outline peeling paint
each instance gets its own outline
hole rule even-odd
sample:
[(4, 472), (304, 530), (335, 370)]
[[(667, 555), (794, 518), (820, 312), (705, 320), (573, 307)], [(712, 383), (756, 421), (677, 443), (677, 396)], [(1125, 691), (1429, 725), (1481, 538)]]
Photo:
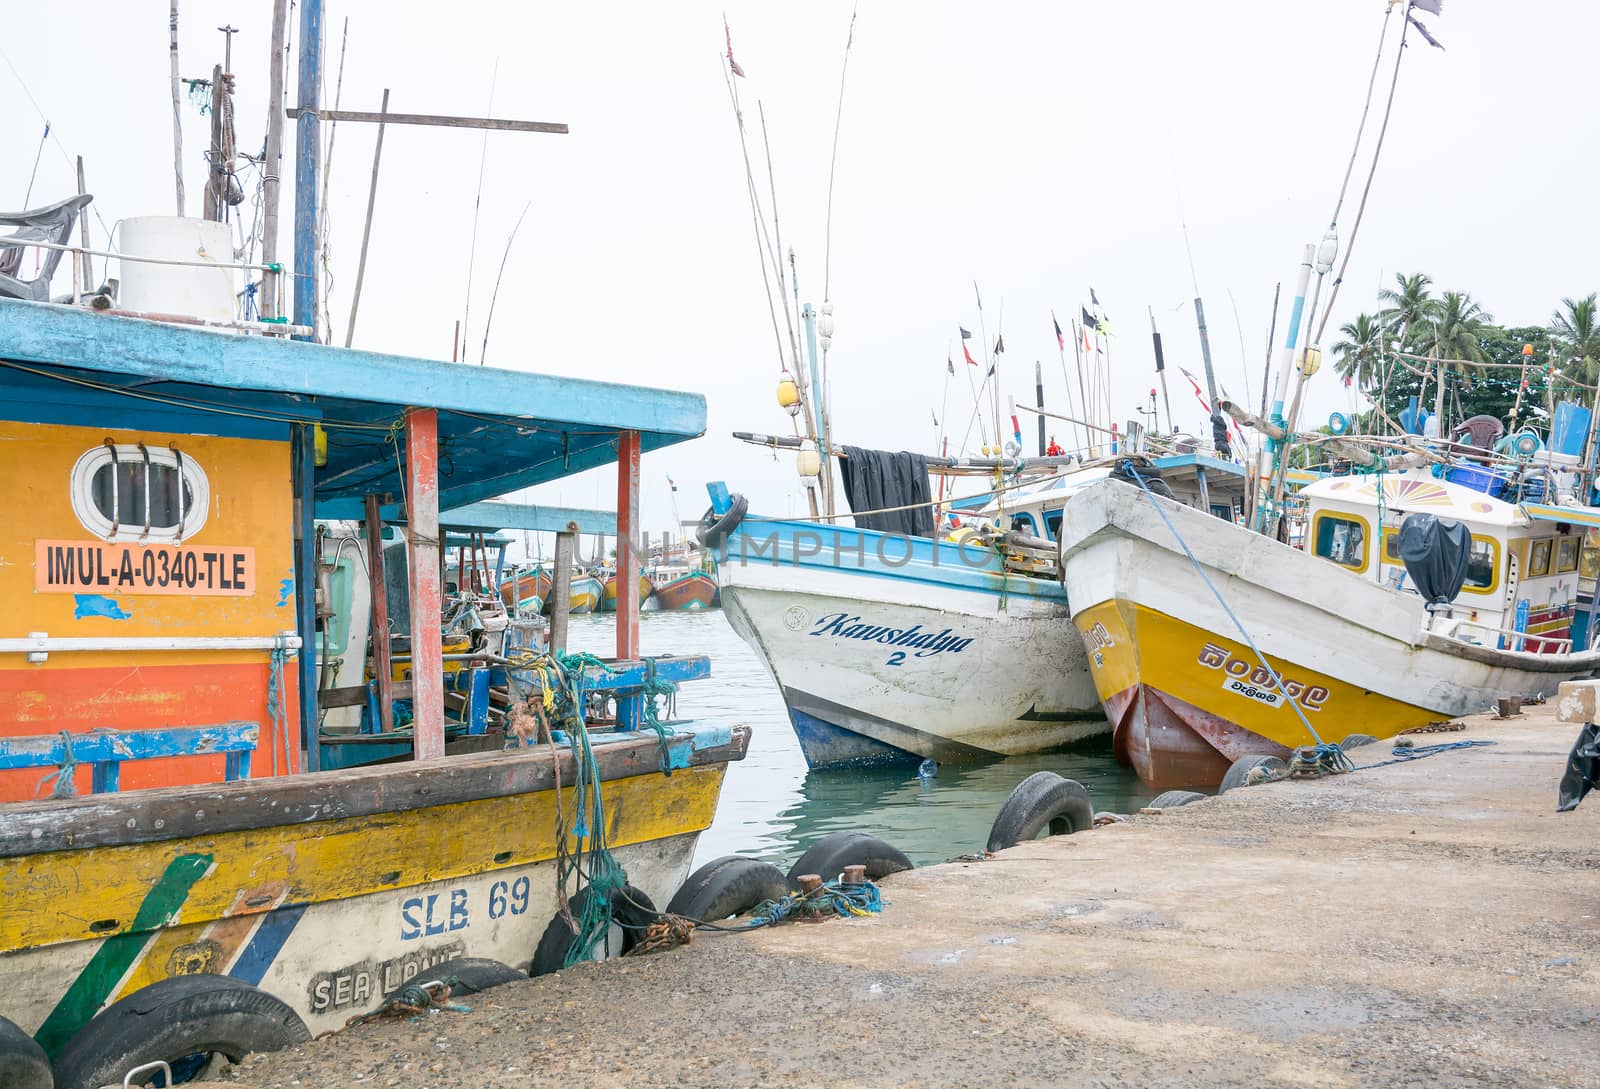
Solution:
[(292, 577), (281, 580), (279, 591), (279, 597), (276, 603), (276, 607), (282, 608), (288, 605), (293, 596), (294, 588), (294, 581)]
[(115, 620), (128, 620), (132, 618), (132, 614), (124, 609), (116, 600), (105, 595), (91, 594), (77, 594), (75, 598), (74, 620), (90, 618), (103, 618)]

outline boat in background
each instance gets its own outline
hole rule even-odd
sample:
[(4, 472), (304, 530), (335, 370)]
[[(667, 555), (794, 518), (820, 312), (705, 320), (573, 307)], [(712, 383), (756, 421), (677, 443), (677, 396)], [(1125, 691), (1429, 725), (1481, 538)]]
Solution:
[(552, 582), (549, 570), (543, 566), (533, 567), (520, 567), (500, 583), (501, 597), (507, 607), (524, 614), (538, 614), (544, 611), (544, 606), (549, 598)]
[[(617, 607), (617, 574), (613, 571), (605, 576), (599, 611), (609, 613), (615, 612)], [(638, 601), (642, 605), (648, 600), (654, 589), (654, 584), (647, 575), (641, 574), (638, 578)]]
[[(1110, 730), (1058, 575), (1055, 537), (1067, 499), (1076, 490), (1108, 478), (1118, 463), (1107, 461), (1051, 475), (1013, 491), (1004, 508), (979, 502), (943, 539), (921, 538), (833, 524), (745, 515), (715, 542), (724, 609), (735, 630), (762, 658), (778, 684), (809, 767), (818, 768), (921, 761), (971, 761), (1054, 749)], [(1194, 453), (1168, 459), (1135, 458), (1147, 471), (1171, 475), (1164, 487), (1194, 503), (1204, 497), (1217, 512), (1238, 510), (1245, 478), (1239, 466)], [(712, 511), (724, 526), (735, 503), (724, 486), (712, 484)], [(1003, 516), (1007, 529), (997, 534), (992, 522)]]
[(699, 570), (661, 566), (652, 571), (653, 599), (657, 611), (690, 611), (710, 609), (719, 605), (717, 579)]
[(575, 573), (571, 580), (570, 589), (570, 614), (585, 614), (599, 611), (604, 593), (604, 588), (600, 578), (592, 574), (579, 574)]

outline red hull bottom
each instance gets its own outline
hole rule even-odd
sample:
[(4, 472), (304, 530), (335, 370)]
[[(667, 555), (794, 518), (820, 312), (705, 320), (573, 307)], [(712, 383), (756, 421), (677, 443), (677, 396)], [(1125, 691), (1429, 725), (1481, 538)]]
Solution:
[(1113, 729), (1113, 750), (1119, 762), (1133, 767), (1143, 783), (1157, 790), (1185, 787), (1215, 788), (1233, 762), (1244, 755), (1269, 754), (1287, 759), (1291, 750), (1197, 707), (1143, 683), (1126, 689), (1104, 701)]

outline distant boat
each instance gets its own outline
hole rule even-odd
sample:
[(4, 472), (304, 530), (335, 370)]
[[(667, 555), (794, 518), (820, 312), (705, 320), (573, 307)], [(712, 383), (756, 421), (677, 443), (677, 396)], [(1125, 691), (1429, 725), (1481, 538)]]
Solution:
[(551, 577), (549, 571), (543, 568), (529, 568), (515, 572), (500, 583), (501, 598), (509, 608), (517, 609), (520, 605), (520, 611), (525, 614), (541, 612), (551, 590)]
[(571, 580), (569, 611), (574, 614), (583, 614), (599, 611), (604, 595), (604, 588), (600, 579), (592, 575), (575, 575)]
[(658, 568), (654, 583), (654, 597), (658, 609), (662, 611), (688, 611), (709, 609), (716, 605), (718, 588), (716, 580), (702, 571), (667, 568)]
[[(603, 588), (603, 593), (599, 608), (600, 612), (615, 612), (617, 605), (617, 578), (614, 572), (605, 577)], [(655, 588), (651, 580), (643, 575), (638, 576), (639, 592), (638, 602), (641, 606), (650, 597)]]

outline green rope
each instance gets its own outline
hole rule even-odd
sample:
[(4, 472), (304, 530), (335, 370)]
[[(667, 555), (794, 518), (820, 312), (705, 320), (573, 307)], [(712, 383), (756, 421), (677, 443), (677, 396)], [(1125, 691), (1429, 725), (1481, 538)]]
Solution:
[(75, 796), (74, 773), (80, 762), (75, 757), (70, 732), (62, 729), (60, 736), (64, 745), (64, 755), (60, 768), (42, 777), (36, 787), (36, 793), (43, 789), (44, 785), (53, 781), (50, 797), (54, 799), (63, 799)]

